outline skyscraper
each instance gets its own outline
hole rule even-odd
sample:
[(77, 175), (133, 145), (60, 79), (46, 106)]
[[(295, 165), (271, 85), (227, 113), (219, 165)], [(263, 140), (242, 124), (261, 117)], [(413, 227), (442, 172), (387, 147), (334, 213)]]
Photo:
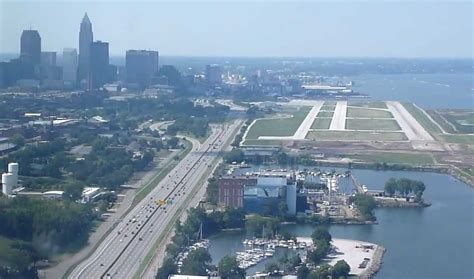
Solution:
[(41, 61), (41, 38), (37, 30), (23, 30), (21, 37), (21, 57), (26, 61), (31, 62), (34, 66), (40, 65)]
[(100, 87), (109, 81), (110, 74), (109, 59), (109, 44), (106, 42), (97, 41), (90, 44), (90, 85), (92, 88), (96, 88)]
[(135, 50), (128, 50), (126, 53), (126, 79), (128, 84), (135, 84), (140, 87), (145, 87), (150, 85), (152, 78), (158, 71), (159, 58), (159, 54), (157, 51)]
[(206, 65), (206, 74), (205, 72), (206, 77), (206, 81), (210, 84), (220, 84), (222, 81), (222, 71), (220, 66), (216, 64), (212, 64), (210, 65)]
[(76, 83), (77, 77), (77, 70), (78, 60), (77, 53), (76, 49), (67, 48), (63, 50), (63, 80), (65, 84), (65, 85), (69, 85), (72, 86)]
[(60, 80), (62, 72), (60, 68), (56, 66), (56, 52), (46, 51), (48, 52), (41, 52), (41, 79), (44, 80)]
[(90, 60), (91, 62), (90, 53), (91, 43), (93, 42), (93, 38), (92, 25), (86, 12), (80, 25), (79, 40), (79, 70), (78, 74), (79, 80), (85, 79), (89, 79), (90, 69)]

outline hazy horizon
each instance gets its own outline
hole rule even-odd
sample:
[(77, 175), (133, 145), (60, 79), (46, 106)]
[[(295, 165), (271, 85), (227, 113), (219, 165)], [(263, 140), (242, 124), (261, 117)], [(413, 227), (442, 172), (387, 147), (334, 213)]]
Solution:
[(191, 57), (294, 58), (377, 58), (466, 59), (472, 58), (473, 38), (472, 2), (454, 1), (423, 1), (414, 3), (403, 1), (370, 1), (330, 2), (318, 1), (294, 3), (261, 1), (257, 2), (170, 2), (152, 1), (148, 2), (102, 1), (95, 3), (83, 1), (14, 1), (0, 0), (0, 53), (19, 53), (20, 36), (23, 29), (38, 29), (42, 39), (42, 50), (61, 52), (63, 48), (78, 48), (78, 38), (79, 24), (86, 11), (93, 25), (94, 39), (109, 42), (111, 56), (124, 56), (127, 49), (149, 49), (158, 50), (162, 56)]

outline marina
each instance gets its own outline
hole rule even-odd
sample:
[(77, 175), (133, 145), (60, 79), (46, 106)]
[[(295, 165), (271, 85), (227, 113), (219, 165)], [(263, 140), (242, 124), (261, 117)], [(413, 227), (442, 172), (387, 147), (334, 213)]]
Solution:
[(304, 249), (308, 247), (306, 242), (299, 242), (292, 240), (280, 240), (276, 239), (272, 240), (269, 240), (258, 238), (254, 239), (246, 239), (242, 242), (245, 248), (244, 252), (236, 252), (237, 260), (239, 263), (239, 267), (246, 269), (256, 265), (263, 260), (274, 256), (276, 247), (296, 250), (297, 249)]

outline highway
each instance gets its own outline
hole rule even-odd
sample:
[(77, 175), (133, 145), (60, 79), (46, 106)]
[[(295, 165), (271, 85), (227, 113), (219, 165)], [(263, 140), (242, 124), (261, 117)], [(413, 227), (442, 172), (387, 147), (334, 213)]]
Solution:
[[(201, 144), (195, 140), (192, 140), (193, 146), (191, 151), (165, 178), (161, 180), (155, 188), (123, 218), (117, 226), (104, 240), (98, 247), (93, 254), (76, 267), (68, 277), (73, 278), (131, 278), (138, 270), (140, 265), (154, 244), (166, 228), (184, 202), (189, 202), (200, 184), (202, 178), (211, 167), (211, 163), (221, 150), (225, 149), (234, 131), (241, 125), (242, 121), (237, 121), (230, 125), (221, 125), (212, 127), (211, 135)], [(159, 201), (165, 201), (167, 204), (160, 204)]]

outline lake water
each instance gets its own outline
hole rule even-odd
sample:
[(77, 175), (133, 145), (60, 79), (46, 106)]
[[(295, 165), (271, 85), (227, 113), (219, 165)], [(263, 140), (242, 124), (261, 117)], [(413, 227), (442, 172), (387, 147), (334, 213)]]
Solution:
[[(426, 200), (432, 202), (432, 206), (425, 208), (388, 208), (378, 209), (375, 211), (379, 225), (331, 225), (330, 232), (334, 238), (345, 238), (371, 242), (382, 245), (387, 249), (381, 269), (375, 278), (474, 278), (474, 190), (467, 185), (456, 180), (448, 175), (433, 173), (361, 170), (351, 170), (360, 182), (365, 184), (371, 189), (383, 189), (383, 184), (391, 177), (399, 178), (404, 177), (421, 180), (428, 186), (424, 195)], [(220, 233), (211, 239), (209, 250), (216, 264), (225, 254), (232, 254), (243, 249), (242, 241), (245, 237), (244, 232)], [(309, 236), (315, 227), (308, 225), (292, 225), (281, 228), (300, 236)], [(279, 250), (274, 257), (248, 270), (248, 274), (264, 269), (266, 262), (278, 259), (285, 251)]]
[(379, 100), (393, 100), (409, 102), (413, 102), (425, 108), (451, 108), (474, 109), (474, 77), (470, 74), (455, 73), (457, 74), (407, 74), (385, 75), (363, 75), (355, 76), (348, 78), (355, 81), (354, 90), (362, 93), (369, 94), (372, 99)]

